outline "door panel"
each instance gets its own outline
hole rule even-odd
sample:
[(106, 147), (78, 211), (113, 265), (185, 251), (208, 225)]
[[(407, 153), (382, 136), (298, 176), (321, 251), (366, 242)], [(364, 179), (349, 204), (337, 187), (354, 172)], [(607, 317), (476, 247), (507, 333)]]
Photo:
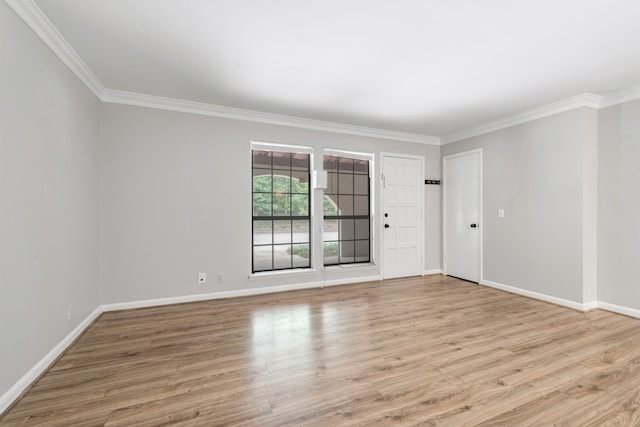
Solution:
[(480, 268), (481, 235), (480, 212), (480, 188), (481, 152), (475, 151), (452, 156), (444, 158), (445, 194), (445, 274), (479, 283), (481, 277)]
[(383, 278), (415, 276), (422, 274), (422, 212), (423, 208), (422, 189), (422, 159), (387, 155), (383, 155), (382, 169), (383, 177), (382, 201), (383, 205), (383, 235)]

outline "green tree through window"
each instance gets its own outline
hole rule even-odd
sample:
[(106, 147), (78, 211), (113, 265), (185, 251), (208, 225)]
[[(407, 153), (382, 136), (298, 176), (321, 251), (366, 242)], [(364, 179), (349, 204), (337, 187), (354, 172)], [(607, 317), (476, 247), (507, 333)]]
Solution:
[(263, 150), (254, 149), (252, 151), (252, 165), (253, 169), (252, 180), (252, 220), (253, 272), (279, 270), (310, 267), (311, 239), (310, 190), (309, 186), (310, 174), (310, 157), (309, 153)]
[(304, 194), (308, 192), (308, 182), (301, 182), (297, 179), (284, 176), (273, 175), (273, 192), (271, 192), (272, 177), (269, 175), (253, 176), (253, 191), (255, 192), (253, 204), (254, 215), (270, 215), (272, 204), (275, 212), (287, 213), (293, 216), (304, 216), (308, 215), (308, 201), (302, 197), (290, 197), (289, 193), (300, 194)]

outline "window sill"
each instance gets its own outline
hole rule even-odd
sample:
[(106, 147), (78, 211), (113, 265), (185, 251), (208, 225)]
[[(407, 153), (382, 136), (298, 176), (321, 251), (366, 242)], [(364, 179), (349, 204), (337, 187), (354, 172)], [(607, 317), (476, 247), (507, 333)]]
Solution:
[(342, 269), (365, 270), (369, 270), (377, 267), (377, 265), (373, 263), (352, 263), (354, 264), (335, 265), (327, 266), (323, 268), (326, 271), (338, 271)]
[(282, 277), (286, 277), (307, 276), (314, 273), (317, 273), (318, 270), (309, 268), (304, 269), (295, 269), (275, 271), (270, 271), (253, 273), (248, 276), (249, 280), (256, 280), (273, 278)]

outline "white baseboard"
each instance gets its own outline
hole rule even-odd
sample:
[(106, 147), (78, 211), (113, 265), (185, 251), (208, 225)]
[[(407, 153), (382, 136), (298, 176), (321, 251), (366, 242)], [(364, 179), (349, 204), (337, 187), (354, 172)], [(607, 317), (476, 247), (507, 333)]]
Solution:
[(307, 286), (311, 288), (315, 287), (334, 286), (350, 284), (361, 283), (369, 282), (382, 281), (383, 279), (381, 275), (375, 275), (373, 276), (361, 277), (338, 279), (330, 280), (322, 282), (316, 282), (315, 286)]
[(156, 306), (199, 301), (256, 295), (305, 289), (318, 288), (329, 286), (334, 286), (364, 282), (379, 281), (383, 279), (379, 274), (375, 276), (359, 277), (344, 279), (339, 279), (324, 281), (319, 281), (288, 285), (272, 286), (230, 291), (225, 291), (202, 294), (190, 295), (147, 300), (142, 300), (130, 302), (107, 304), (102, 306), (103, 312), (137, 308), (151, 307)]
[[(289, 285), (264, 287), (233, 291), (227, 291), (203, 294), (120, 303), (102, 305), (97, 308), (72, 331), (41, 360), (4, 394), (0, 398), (0, 414), (4, 411), (44, 372), (86, 329), (102, 312), (188, 302), (264, 294), (304, 289), (317, 288), (383, 280), (380, 275), (373, 276), (331, 280)], [(600, 301), (581, 304), (576, 302), (521, 289), (486, 280), (482, 280), (480, 284), (513, 293), (552, 303), (582, 311), (598, 308), (640, 319), (640, 310), (620, 306)], [(424, 275), (443, 274), (442, 270), (425, 270)]]
[(482, 279), (480, 284), (512, 293), (555, 304), (581, 311), (587, 311), (596, 308), (597, 304), (594, 302), (585, 304), (560, 298), (547, 295), (514, 287), (491, 281)]
[(598, 303), (599, 305), (598, 301), (593, 301), (589, 302), (583, 303), (584, 310), (582, 311), (590, 311), (598, 308), (599, 307)]
[(433, 269), (431, 270), (426, 270), (423, 272), (423, 276), (443, 274), (443, 270), (441, 269)]
[(102, 312), (102, 307), (98, 307), (61, 341), (43, 358), (34, 366), (5, 393), (0, 398), (0, 414), (6, 410), (16, 399), (20, 397), (25, 390), (47, 370), (50, 366), (71, 345)]
[(636, 318), (640, 318), (640, 310), (601, 301), (595, 301), (580, 303), (551, 296), (517, 288), (510, 286), (487, 280), (482, 280), (480, 284), (484, 285), (516, 294), (529, 297), (567, 307), (581, 311), (589, 311), (595, 309), (601, 309), (620, 314)]
[(630, 308), (600, 301), (598, 301), (597, 306), (601, 309), (637, 318), (640, 318), (640, 310)]
[(148, 307), (179, 303), (264, 294), (295, 290), (317, 288), (383, 280), (380, 275), (372, 276), (330, 280), (290, 285), (274, 286), (232, 291), (217, 292), (213, 293), (193, 295), (110, 304), (101, 305), (75, 328), (42, 359), (5, 393), (0, 398), (0, 414), (4, 411), (36, 380), (46, 371), (49, 367), (86, 329), (101, 313), (111, 311), (127, 309)]

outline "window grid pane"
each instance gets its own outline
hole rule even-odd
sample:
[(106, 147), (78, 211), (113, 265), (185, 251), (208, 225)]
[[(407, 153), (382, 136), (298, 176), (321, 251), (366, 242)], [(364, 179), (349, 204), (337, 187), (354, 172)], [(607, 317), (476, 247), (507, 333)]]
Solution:
[(271, 271), (298, 268), (309, 268), (311, 256), (310, 195), (309, 191), (310, 171), (310, 154), (258, 150), (252, 151), (252, 212), (252, 245), (253, 249), (252, 272)]
[(324, 168), (328, 173), (328, 187), (324, 193), (323, 208), (324, 212), (323, 251), (324, 265), (335, 265), (370, 262), (370, 190), (369, 161), (331, 155), (325, 155), (323, 159)]

